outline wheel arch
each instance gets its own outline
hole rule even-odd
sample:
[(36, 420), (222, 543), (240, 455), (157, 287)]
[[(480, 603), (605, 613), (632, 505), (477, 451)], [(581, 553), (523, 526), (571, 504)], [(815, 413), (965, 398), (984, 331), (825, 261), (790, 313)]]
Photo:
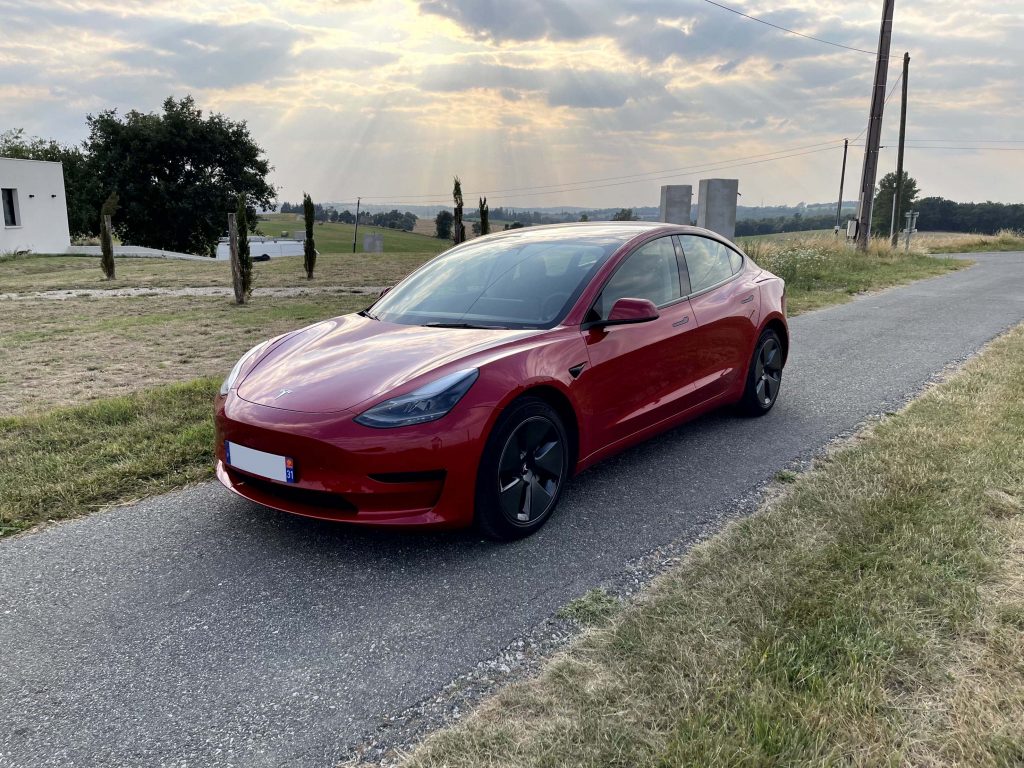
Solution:
[(764, 324), (761, 331), (762, 334), (765, 330), (771, 330), (775, 332), (779, 338), (782, 346), (783, 364), (788, 360), (788, 355), (790, 343), (787, 324), (778, 316), (771, 316)]
[(569, 466), (570, 474), (574, 474), (576, 465), (579, 457), (580, 443), (579, 424), (575, 409), (567, 395), (559, 389), (553, 386), (545, 384), (538, 384), (529, 387), (518, 393), (512, 401), (506, 405), (502, 412), (517, 401), (525, 397), (535, 397), (542, 400), (555, 410), (561, 419), (569, 440), (570, 456)]

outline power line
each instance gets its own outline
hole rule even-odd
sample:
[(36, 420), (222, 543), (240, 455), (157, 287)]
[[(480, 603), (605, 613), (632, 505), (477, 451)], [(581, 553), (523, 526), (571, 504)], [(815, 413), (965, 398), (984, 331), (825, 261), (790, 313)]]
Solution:
[(753, 21), (763, 24), (781, 31), (814, 41), (839, 48), (875, 56), (876, 52), (849, 46), (802, 33), (744, 13), (735, 9), (711, 0), (703, 0), (706, 2), (721, 9)]
[(962, 142), (979, 143), (994, 144), (1017, 143), (1024, 143), (1024, 140), (1016, 139), (974, 139), (963, 137), (958, 138), (953, 138), (937, 139), (933, 138), (927, 139), (907, 139), (908, 142), (912, 141), (917, 142)]
[[(714, 167), (698, 166), (686, 173), (672, 173), (667, 175), (644, 179), (636, 179), (625, 181), (618, 181), (581, 187), (552, 189), (543, 191), (520, 192), (517, 197), (531, 197), (570, 192), (577, 192), (622, 186), (650, 181), (665, 180), (687, 175), (692, 171), (710, 172), (748, 166), (819, 153), (840, 148), (839, 144), (833, 142), (825, 146), (800, 152), (795, 152), (778, 156), (739, 162), (723, 161), (731, 164), (710, 164)], [(443, 205), (451, 202), (446, 196), (431, 200), (387, 200), (388, 204), (405, 205), (425, 205), (434, 204)], [(475, 196), (484, 193), (474, 192), (469, 194)]]
[[(820, 147), (831, 147), (837, 144), (839, 140), (830, 141), (784, 148), (770, 152), (738, 157), (689, 166), (663, 169), (647, 172), (617, 176), (583, 179), (576, 181), (508, 188), (476, 191), (465, 193), (470, 196), (495, 195), (517, 192), (529, 192), (557, 188), (561, 191), (571, 191), (576, 187), (583, 189), (591, 188), (579, 186), (630, 179), (636, 181), (652, 180), (647, 177), (661, 178), (665, 174), (676, 174), (700, 171), (711, 166), (719, 166), (723, 164), (768, 157), (781, 154)], [(445, 193), (429, 193), (431, 194), (363, 196), (363, 199), (385, 199), (402, 198), (406, 200), (446, 198)]]
[[(1002, 147), (980, 146), (957, 146), (935, 145), (912, 145), (908, 143), (907, 147), (917, 150), (931, 150), (935, 149), (956, 150), (981, 151), (1008, 151), (1017, 152), (1024, 151), (1024, 147)], [(888, 148), (896, 143), (895, 141), (884, 142), (880, 148)], [(863, 143), (850, 146), (863, 147)]]
[[(899, 85), (902, 78), (902, 71), (901, 71), (882, 104), (888, 103), (890, 99)], [(864, 129), (851, 140), (851, 143), (856, 141), (863, 136), (868, 129), (867, 124)]]

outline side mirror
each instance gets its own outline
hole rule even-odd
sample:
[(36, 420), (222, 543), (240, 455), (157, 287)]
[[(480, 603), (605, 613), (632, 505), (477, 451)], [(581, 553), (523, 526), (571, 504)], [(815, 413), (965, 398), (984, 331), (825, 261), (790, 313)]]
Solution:
[(650, 300), (635, 298), (620, 298), (613, 305), (607, 319), (589, 323), (585, 326), (589, 328), (641, 323), (655, 320), (660, 316), (656, 307)]

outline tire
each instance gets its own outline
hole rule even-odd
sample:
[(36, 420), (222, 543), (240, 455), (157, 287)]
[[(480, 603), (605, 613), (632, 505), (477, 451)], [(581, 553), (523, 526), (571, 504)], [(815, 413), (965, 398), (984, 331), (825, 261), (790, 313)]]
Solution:
[(529, 536), (543, 526), (556, 507), (569, 473), (570, 445), (562, 420), (554, 409), (541, 399), (527, 396), (514, 401), (500, 416), (487, 440), (479, 465), (476, 485), (475, 522), (479, 530), (489, 538), (500, 541), (509, 541)]
[(748, 370), (744, 391), (739, 404), (740, 411), (747, 416), (763, 416), (771, 410), (778, 398), (781, 385), (783, 362), (782, 343), (775, 331), (769, 329), (764, 331), (758, 339)]

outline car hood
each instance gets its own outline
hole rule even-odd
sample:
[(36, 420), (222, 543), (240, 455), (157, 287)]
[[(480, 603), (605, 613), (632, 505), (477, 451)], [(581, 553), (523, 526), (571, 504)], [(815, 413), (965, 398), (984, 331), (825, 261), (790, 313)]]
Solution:
[(450, 329), (388, 323), (356, 315), (347, 315), (307, 327), (287, 337), (263, 356), (238, 385), (237, 394), (248, 402), (294, 411), (323, 413), (350, 410), (361, 403), (381, 396), (417, 378), (466, 357), (512, 341), (538, 334), (536, 330)]

